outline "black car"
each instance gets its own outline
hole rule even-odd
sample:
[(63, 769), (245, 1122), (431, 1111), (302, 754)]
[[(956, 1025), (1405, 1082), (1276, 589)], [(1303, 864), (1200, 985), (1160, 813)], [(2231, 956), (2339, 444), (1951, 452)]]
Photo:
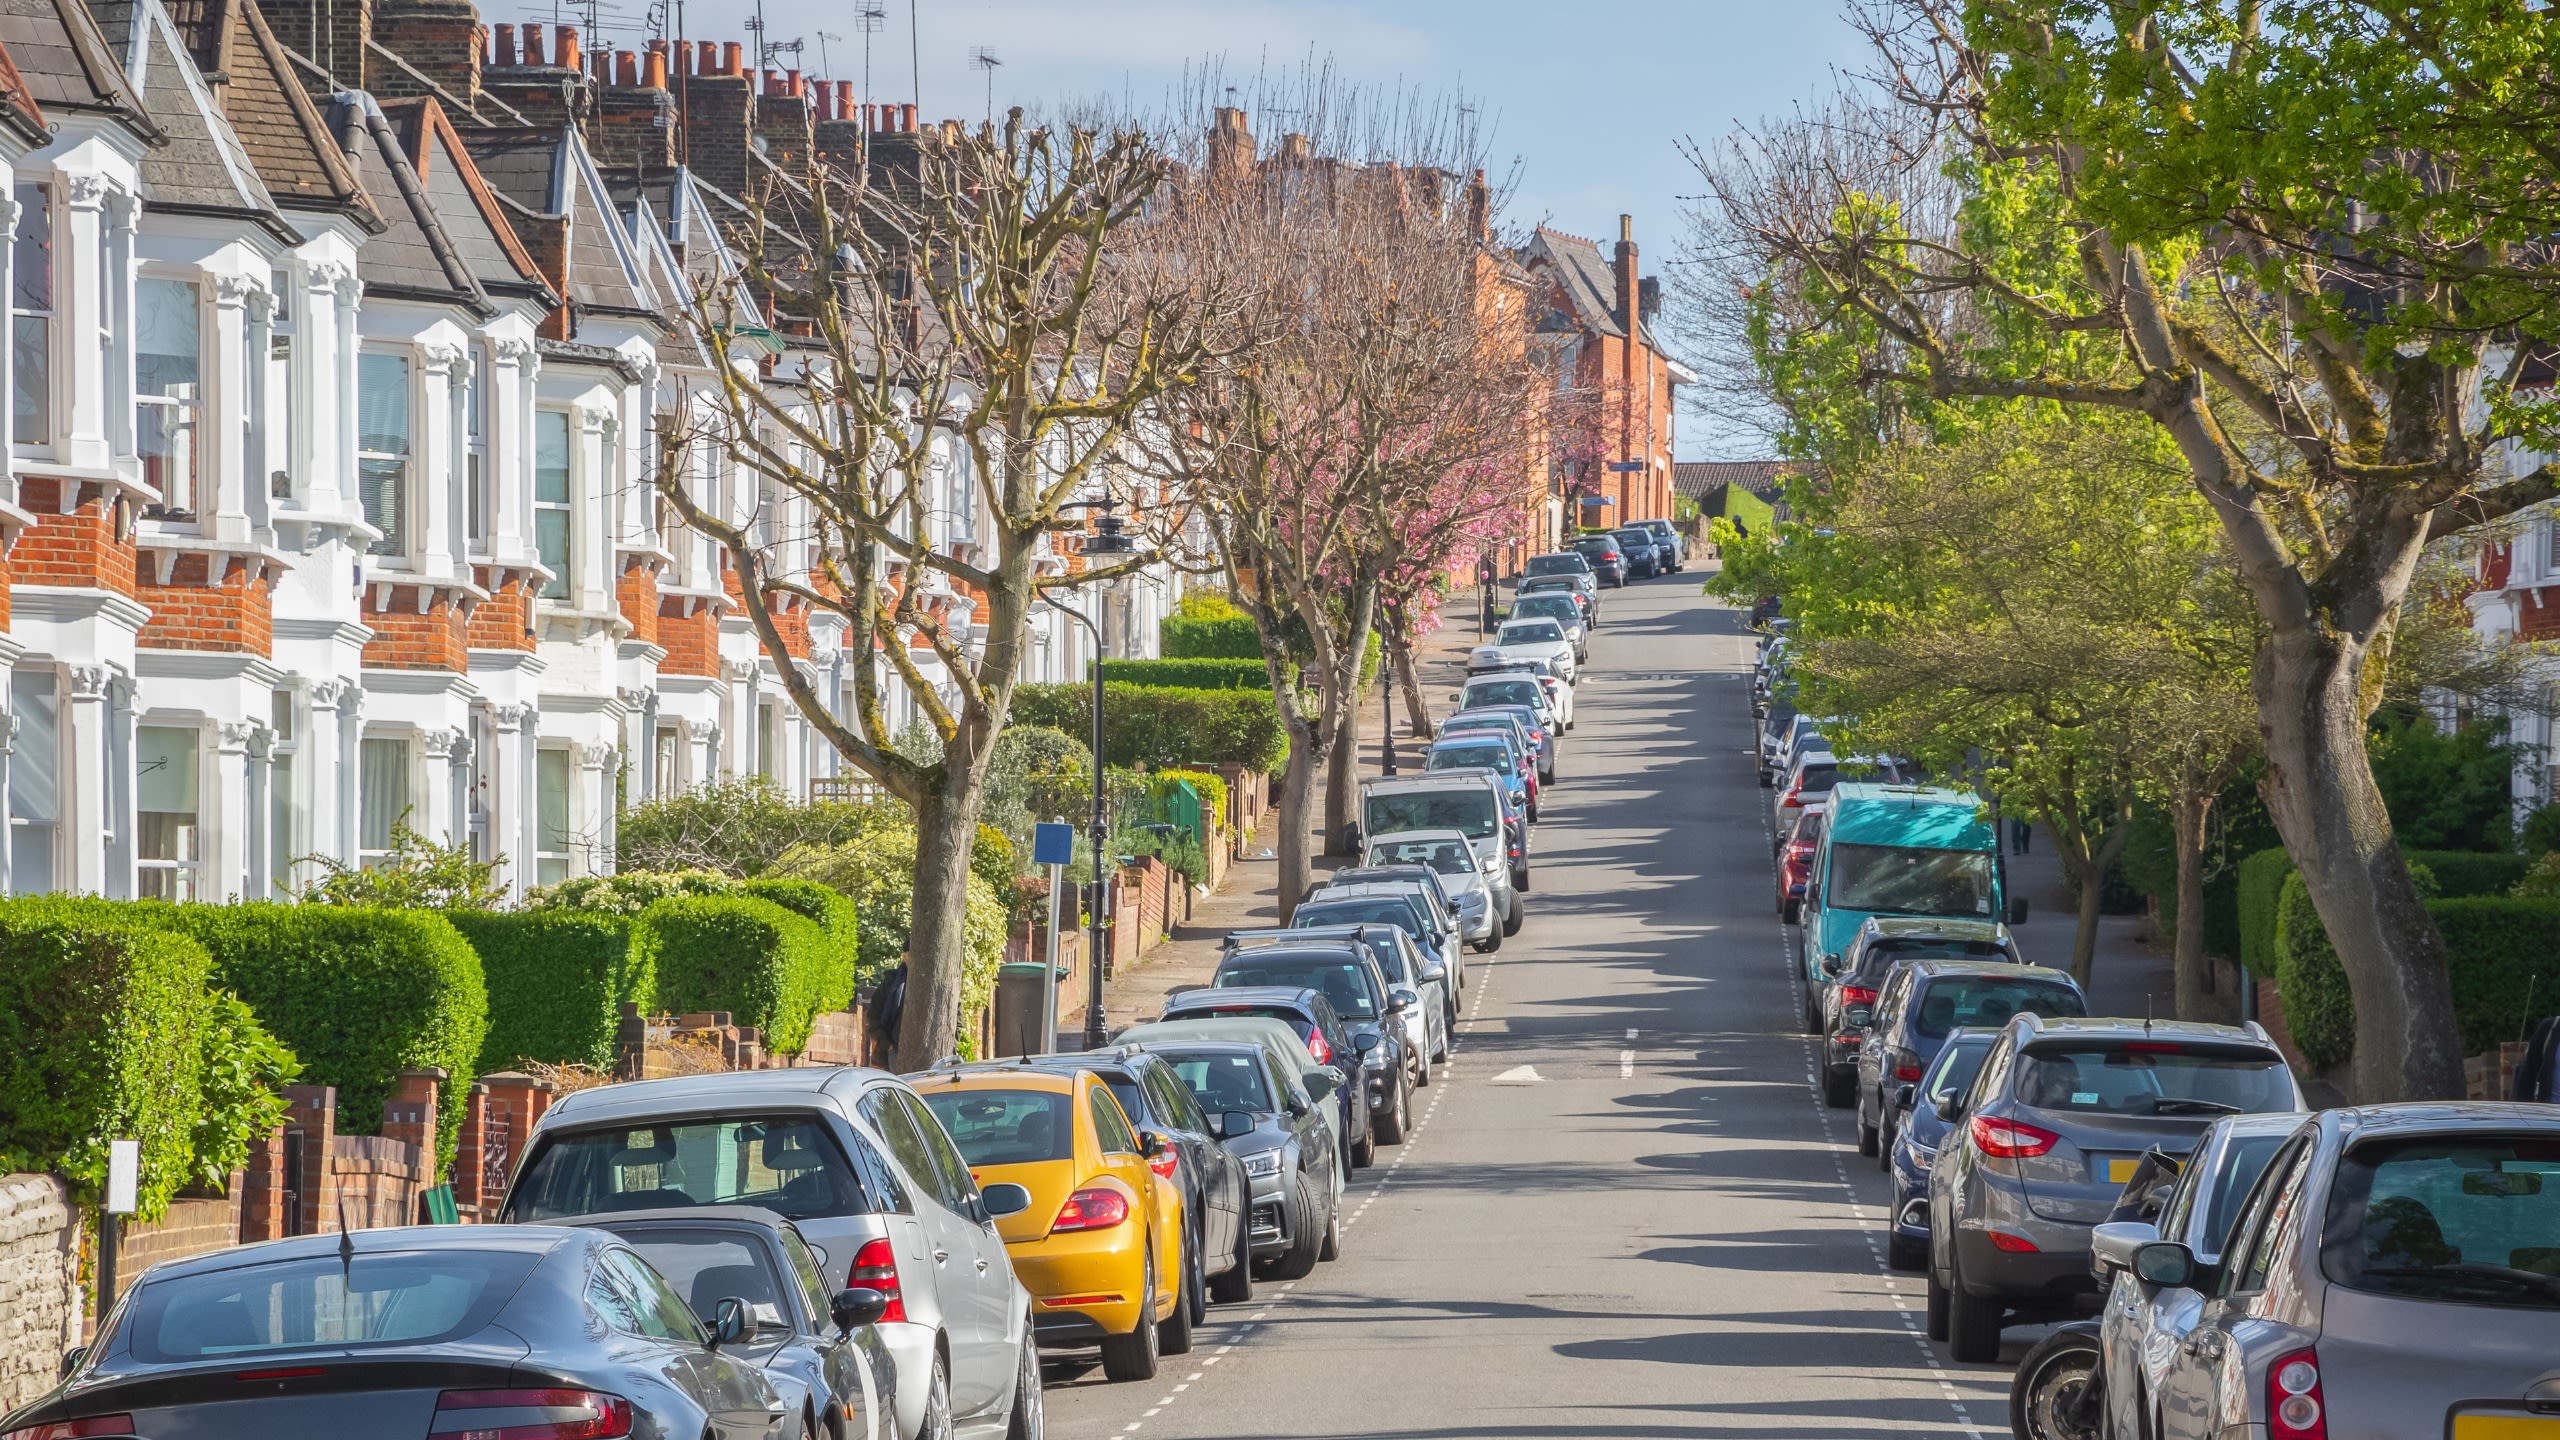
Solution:
[(1593, 573), (1604, 583), (1621, 588), (1628, 582), (1628, 558), (1614, 536), (1606, 533), (1580, 537), (1573, 544), (1573, 549), (1583, 557)]
[(783, 1393), (751, 1356), (744, 1297), (724, 1297), (710, 1327), (636, 1250), (605, 1230), (552, 1226), (402, 1227), (303, 1237), (215, 1251), (153, 1267), (125, 1294), (98, 1340), (72, 1355), (62, 1384), (0, 1425), (58, 1435), (333, 1436), (502, 1434), (539, 1423), (562, 1434), (683, 1436), (687, 1440), (766, 1440), (783, 1410)]
[(1304, 1278), (1335, 1241), (1343, 1173), (1338, 1148), (1332, 1144), (1317, 1102), (1259, 1044), (1185, 1040), (1149, 1042), (1145, 1050), (1169, 1064), (1219, 1126), (1223, 1145), (1244, 1168), (1250, 1189), (1248, 1228), (1252, 1258), (1274, 1279)]
[(868, 1289), (829, 1294), (826, 1279), (831, 1258), (807, 1242), (794, 1224), (772, 1211), (740, 1205), (612, 1213), (553, 1223), (607, 1230), (631, 1246), (674, 1287), (706, 1325), (718, 1324), (721, 1301), (734, 1298), (746, 1302), (748, 1331), (734, 1352), (762, 1367), (783, 1395), (784, 1414), (798, 1417), (802, 1436), (870, 1435), (891, 1417), (895, 1391), (894, 1363), (872, 1324), (885, 1310), (886, 1296)]
[[(1878, 917), (1868, 918), (1837, 958), (1824, 963), (1828, 978), (1819, 998), (1826, 1065), (1823, 1078), (1824, 1099), (1831, 1109), (1847, 1108), (1857, 1100), (1862, 1027), (1851, 1023), (1848, 1012), (1861, 1008), (1877, 1013), (1888, 980), (1902, 963), (1925, 958), (2017, 965), (2026, 963), (2007, 927), (1994, 921), (1957, 917)], [(1894, 1085), (1918, 1080), (1916, 1072), (1905, 1079), (1876, 1081), (1879, 1101)], [(1918, 1067), (1897, 1063), (1896, 1070)]]
[(1373, 1156), (1375, 1144), (1401, 1145), (1410, 1127), (1412, 1072), (1418, 1058), (1411, 1053), (1402, 1016), (1420, 1001), (1414, 990), (1390, 984), (1373, 954), (1361, 942), (1310, 940), (1300, 945), (1258, 947), (1224, 953), (1210, 983), (1213, 989), (1299, 985), (1320, 992), (1350, 1028), (1369, 1102), (1369, 1129), (1362, 1137), (1356, 1163), (1366, 1165)]
[(1111, 1089), (1133, 1127), (1171, 1141), (1172, 1155), (1153, 1161), (1161, 1175), (1168, 1162), (1192, 1224), (1189, 1253), (1201, 1256), (1206, 1295), (1192, 1297), (1196, 1304), (1212, 1298), (1225, 1304), (1251, 1298), (1250, 1254), (1245, 1215), (1248, 1188), (1244, 1166), (1223, 1144), (1216, 1117), (1195, 1100), (1192, 1090), (1162, 1060), (1136, 1046), (1025, 1059), (1023, 1065), (1066, 1073), (1082, 1070), (1094, 1073)]
[[(1275, 1018), (1290, 1026), (1307, 1046), (1313, 1065), (1334, 1067), (1348, 1077), (1359, 1063), (1351, 1029), (1321, 991), (1287, 984), (1253, 987), (1231, 985), (1223, 988), (1202, 988), (1171, 994), (1158, 1018), (1163, 1021), (1248, 1017)], [(1375, 1156), (1371, 1133), (1371, 1090), (1366, 1084), (1342, 1083), (1335, 1092), (1345, 1171), (1367, 1166)]]
[(1629, 575), (1650, 578), (1667, 572), (1669, 567), (1654, 536), (1648, 531), (1638, 528), (1627, 528), (1614, 532), (1625, 556)]

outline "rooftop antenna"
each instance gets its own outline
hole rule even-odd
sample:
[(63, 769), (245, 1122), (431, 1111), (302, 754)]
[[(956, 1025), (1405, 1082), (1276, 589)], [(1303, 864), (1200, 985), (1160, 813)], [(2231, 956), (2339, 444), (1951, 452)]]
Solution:
[(842, 42), (843, 36), (826, 31), (819, 31), (814, 34), (821, 53), (820, 68), (822, 74), (833, 75), (831, 62), (828, 55), (828, 41)]
[(973, 47), (970, 53), (970, 63), (986, 73), (986, 92), (987, 122), (992, 123), (992, 88), (994, 71), (1004, 63), (990, 47)]
[(912, 101), (921, 111), (920, 76), (920, 33), (917, 0), (910, 0), (911, 72)]
[(854, 24), (863, 37), (863, 65), (862, 98), (866, 103), (873, 99), (871, 62), (873, 41), (871, 37), (885, 28), (886, 9), (880, 4), (865, 4), (854, 12)]

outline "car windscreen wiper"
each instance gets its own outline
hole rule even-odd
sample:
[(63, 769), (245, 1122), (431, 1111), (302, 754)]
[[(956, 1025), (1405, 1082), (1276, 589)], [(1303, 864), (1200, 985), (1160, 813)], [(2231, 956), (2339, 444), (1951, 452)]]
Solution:
[(2205, 1114), (2216, 1115), (2245, 1113), (2241, 1106), (2199, 1098), (2162, 1096), (2155, 1097), (2151, 1114), (2160, 1115), (2188, 1115)]

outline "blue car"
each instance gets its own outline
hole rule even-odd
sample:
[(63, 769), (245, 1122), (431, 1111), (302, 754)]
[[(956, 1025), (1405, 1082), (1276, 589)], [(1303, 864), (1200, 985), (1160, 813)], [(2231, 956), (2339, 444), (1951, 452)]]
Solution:
[(1970, 1028), (1950, 1033), (1921, 1080), (1901, 1087), (1908, 1100), (1896, 1097), (1903, 1119), (1883, 1162), (1891, 1182), (1891, 1201), (1888, 1211), (1888, 1264), (1896, 1270), (1920, 1270), (1928, 1258), (1927, 1178), (1937, 1150), (1952, 1124), (1937, 1117), (1937, 1100), (1970, 1087), (1998, 1033), (1996, 1029)]
[(1533, 820), (1537, 817), (1527, 775), (1512, 745), (1496, 734), (1462, 733), (1436, 741), (1425, 754), (1425, 771), (1479, 768), (1491, 770), (1497, 775), (1509, 800), (1509, 809)]

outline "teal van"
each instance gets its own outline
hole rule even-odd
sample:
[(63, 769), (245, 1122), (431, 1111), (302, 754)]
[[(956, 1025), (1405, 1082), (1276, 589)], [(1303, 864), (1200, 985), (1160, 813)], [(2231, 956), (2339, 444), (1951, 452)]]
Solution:
[[(1898, 784), (1841, 783), (1829, 793), (1824, 834), (1812, 863), (1801, 923), (1804, 992), (1809, 998), (1821, 994), (1825, 959), (1841, 955), (1869, 917), (1933, 917), (2024, 922), (2026, 905), (2007, 896), (1996, 830), (1979, 797), (1968, 790)], [(1819, 1016), (1807, 999), (1808, 1026), (1819, 1030)]]

